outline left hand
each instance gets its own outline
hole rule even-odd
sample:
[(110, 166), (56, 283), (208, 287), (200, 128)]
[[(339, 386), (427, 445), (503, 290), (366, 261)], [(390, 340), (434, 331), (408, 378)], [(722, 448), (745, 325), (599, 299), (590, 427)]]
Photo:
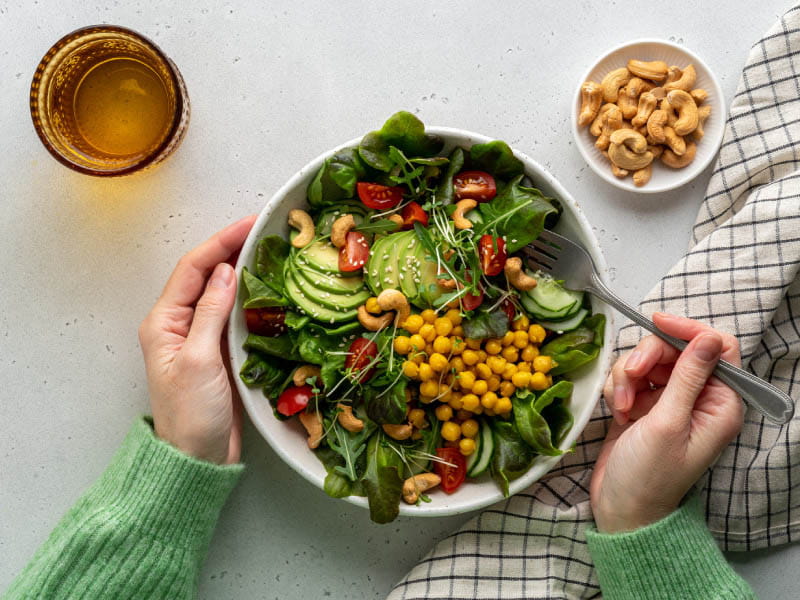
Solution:
[(222, 352), (221, 344), (224, 328), (234, 304), (237, 285), (234, 269), (227, 263), (239, 250), (255, 221), (255, 216), (249, 216), (222, 230), (180, 259), (158, 300), (139, 328), (139, 337), (144, 356), (156, 435), (186, 453), (200, 459), (220, 464), (238, 463), (241, 447), (241, 422), (239, 407), (234, 405), (232, 390)]

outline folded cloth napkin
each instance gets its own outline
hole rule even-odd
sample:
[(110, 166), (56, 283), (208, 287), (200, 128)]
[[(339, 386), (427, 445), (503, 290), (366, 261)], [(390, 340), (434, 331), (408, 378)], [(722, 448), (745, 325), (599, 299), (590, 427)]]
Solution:
[[(657, 310), (689, 316), (736, 335), (741, 343), (744, 366), (797, 398), (800, 393), (800, 282), (797, 278), (800, 256), (800, 7), (792, 8), (752, 49), (729, 114), (720, 154), (694, 227), (690, 251), (642, 301), (640, 308), (647, 315)], [(599, 589), (584, 531), (592, 523), (588, 497), (591, 469), (607, 430), (610, 411), (600, 402), (574, 453), (566, 456), (558, 468), (528, 490), (486, 510), (439, 544), (394, 587), (389, 600), (477, 598), (599, 598)], [(800, 537), (800, 414), (782, 428), (764, 420), (759, 413), (749, 408), (741, 435), (727, 448), (702, 484), (709, 528), (724, 550), (749, 550), (787, 543)], [(629, 324), (618, 333), (617, 351), (633, 347), (645, 332)]]

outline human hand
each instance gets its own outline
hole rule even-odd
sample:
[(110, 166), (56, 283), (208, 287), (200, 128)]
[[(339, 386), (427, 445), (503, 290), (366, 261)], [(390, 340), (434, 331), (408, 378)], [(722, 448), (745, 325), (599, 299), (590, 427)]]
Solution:
[(743, 406), (740, 397), (711, 374), (720, 358), (737, 365), (741, 364), (738, 342), (733, 336), (717, 332), (708, 326), (686, 318), (656, 312), (653, 319), (658, 328), (668, 334), (691, 342), (682, 353), (656, 336), (645, 337), (633, 351), (620, 357), (614, 365), (604, 388), (604, 397), (613, 414), (614, 419), (594, 469), (590, 490), (592, 508), (598, 530), (607, 533), (633, 530), (661, 519), (675, 510), (683, 497), (742, 428)]
[(155, 434), (184, 452), (197, 458), (220, 464), (238, 463), (241, 447), (241, 423), (239, 407), (234, 405), (231, 386), (222, 353), (221, 340), (225, 324), (233, 307), (237, 284), (234, 270), (227, 262), (240, 248), (255, 221), (254, 215), (230, 225), (181, 258), (169, 279), (160, 297), (139, 328), (139, 337), (145, 361)]

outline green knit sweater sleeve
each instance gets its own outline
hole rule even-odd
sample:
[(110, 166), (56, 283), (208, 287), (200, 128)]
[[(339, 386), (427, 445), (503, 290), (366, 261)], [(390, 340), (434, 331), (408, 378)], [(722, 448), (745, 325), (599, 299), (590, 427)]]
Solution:
[(755, 594), (749, 586), (728, 564), (707, 528), (700, 509), (699, 499), (694, 497), (669, 516), (653, 524), (628, 533), (602, 534), (593, 529), (587, 531), (589, 549), (596, 567), (603, 596), (606, 600), (640, 600), (645, 598), (655, 600), (725, 600), (756, 599)]
[(155, 437), (150, 423), (142, 418), (135, 424), (105, 473), (66, 514), (51, 535), (2, 597), (7, 600), (28, 599), (66, 599), (191, 598), (195, 593), (197, 572), (205, 554), (220, 510), (243, 470), (242, 465), (221, 466), (194, 459)]

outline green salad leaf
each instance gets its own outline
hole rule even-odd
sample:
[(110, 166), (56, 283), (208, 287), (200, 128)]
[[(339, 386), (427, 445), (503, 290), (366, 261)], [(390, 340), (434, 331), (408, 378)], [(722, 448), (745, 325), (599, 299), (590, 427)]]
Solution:
[(288, 304), (287, 299), (250, 272), (245, 266), (242, 271), (242, 280), (244, 288), (247, 294), (247, 298), (243, 304), (243, 309), (285, 306)]
[(508, 179), (524, 174), (524, 164), (515, 157), (510, 147), (503, 141), (498, 140), (485, 143), (473, 145), (470, 150), (470, 167), (479, 170), (488, 172), (497, 178)]
[(364, 466), (365, 460), (359, 461), (366, 449), (366, 441), (376, 428), (375, 424), (367, 420), (362, 431), (354, 433), (343, 428), (335, 417), (326, 426), (326, 431), (329, 431), (326, 439), (330, 448), (336, 452), (342, 457), (344, 464), (334, 466), (334, 470), (348, 478), (352, 483), (359, 480)]
[(396, 223), (388, 219), (379, 219), (374, 221), (363, 223), (355, 227), (355, 230), (364, 233), (374, 234), (383, 233), (390, 233), (398, 231), (400, 226)]
[(450, 154), (448, 168), (441, 179), (436, 189), (435, 198), (446, 207), (454, 202), (454, 194), (453, 177), (463, 169), (465, 158), (463, 148), (457, 147)]
[(437, 154), (443, 148), (443, 143), (440, 138), (425, 133), (424, 124), (410, 112), (400, 111), (389, 118), (380, 130), (374, 131), (365, 135), (360, 144), (358, 150), (359, 155), (367, 165), (384, 172), (390, 171), (396, 164), (390, 155), (390, 148), (394, 146), (407, 156), (417, 157), (431, 157)]
[(475, 339), (496, 338), (502, 338), (509, 329), (509, 321), (508, 316), (503, 309), (497, 309), (491, 312), (485, 311), (481, 311), (475, 316), (463, 322), (464, 333), (467, 338)]
[(280, 295), (285, 298), (284, 262), (288, 259), (291, 247), (287, 241), (276, 235), (271, 235), (263, 238), (259, 241), (256, 250), (255, 275), (268, 286)]
[(252, 386), (263, 386), (272, 389), (280, 386), (286, 377), (289, 370), (285, 362), (279, 359), (273, 358), (269, 359), (256, 352), (251, 352), (239, 372), (240, 377), (245, 384)]
[(530, 467), (536, 455), (534, 451), (522, 438), (513, 421), (505, 421), (497, 419), (490, 419), (495, 447), (492, 457), (491, 470), (492, 475), (505, 497), (509, 497), (509, 483), (525, 474)]
[(387, 424), (399, 424), (404, 422), (406, 418), (407, 405), (405, 392), (408, 379), (400, 378), (387, 390), (385, 386), (377, 387), (366, 386), (361, 390), (367, 415), (371, 420), (380, 425)]
[(560, 375), (571, 371), (594, 360), (598, 355), (603, 343), (603, 339), (605, 324), (605, 318), (603, 314), (596, 314), (585, 319), (583, 323), (579, 328), (556, 337), (543, 346), (540, 350), (543, 355), (550, 356), (557, 364), (551, 371), (551, 375)]
[(366, 492), (372, 521), (381, 524), (393, 521), (399, 515), (399, 506), (402, 490), (403, 480), (401, 475), (403, 467), (400, 457), (389, 446), (379, 428), (375, 434), (371, 436), (367, 445), (367, 461), (366, 470), (362, 480), (363, 487)]
[(319, 365), (321, 369), (320, 377), (323, 387), (332, 388), (342, 376), (346, 357), (343, 353), (346, 349), (342, 347), (341, 335), (329, 335), (324, 328), (314, 323), (310, 323), (296, 335), (297, 350), (302, 360), (308, 363)]
[(537, 238), (545, 226), (545, 221), (549, 214), (558, 214), (558, 208), (537, 189), (525, 187), (520, 184), (522, 174), (513, 179), (492, 201), (480, 204), (479, 209), (484, 221), (482, 225), (476, 227), (476, 234), (495, 230), (499, 236), (504, 236), (506, 243), (506, 250), (510, 254), (519, 250)]
[[(360, 480), (354, 482), (337, 470), (336, 467), (344, 466), (344, 460), (340, 454), (328, 446), (322, 445), (314, 451), (314, 453), (326, 469), (327, 474), (324, 481), (323, 490), (327, 495), (333, 498), (344, 498), (352, 495), (365, 497), (366, 493)], [(365, 467), (366, 459), (363, 453), (361, 456)]]
[[(557, 448), (558, 436), (554, 436), (550, 425), (542, 412), (544, 408), (548, 407), (557, 401), (565, 401), (570, 398), (574, 385), (568, 381), (560, 381), (555, 384), (537, 396), (529, 390), (518, 391), (512, 399), (514, 421), (518, 432), (524, 441), (539, 454), (550, 456), (557, 456), (563, 454), (563, 451)], [(560, 422), (559, 430), (563, 429), (564, 423)], [(563, 435), (564, 431), (559, 431), (559, 435)], [(559, 422), (563, 418), (559, 415)]]
[(284, 323), (289, 330), (299, 330), (308, 324), (311, 320), (309, 316), (301, 314), (287, 309), (285, 316)]
[(318, 209), (328, 205), (334, 204), (341, 200), (354, 197), (357, 181), (365, 177), (366, 170), (357, 150), (353, 148), (347, 148), (338, 152), (326, 160), (310, 184), (307, 190), (307, 199), (312, 208)]
[(244, 349), (250, 352), (255, 351), (267, 355), (291, 361), (298, 361), (302, 360), (291, 334), (284, 334), (280, 336), (272, 337), (259, 336), (251, 333), (246, 338), (243, 345)]

